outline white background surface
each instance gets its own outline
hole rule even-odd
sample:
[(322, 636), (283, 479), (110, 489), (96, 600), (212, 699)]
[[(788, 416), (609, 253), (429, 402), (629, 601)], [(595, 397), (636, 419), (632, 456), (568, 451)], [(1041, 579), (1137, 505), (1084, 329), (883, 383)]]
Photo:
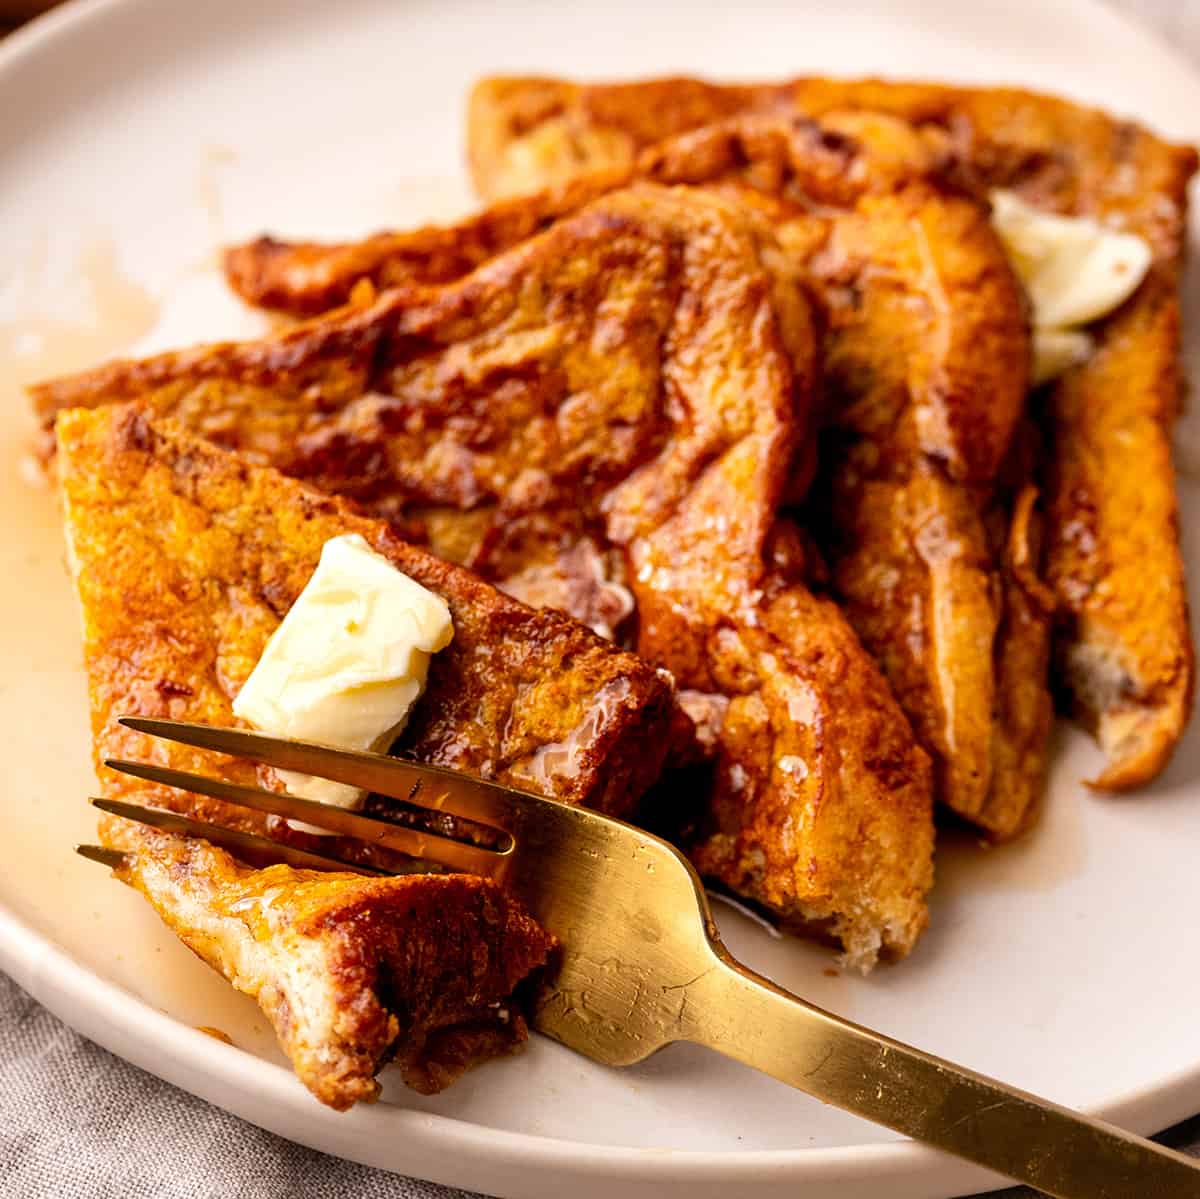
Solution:
[[(538, 68), (576, 74), (632, 75), (676, 69), (740, 75), (874, 71), (1023, 82), (1127, 109), (1173, 135), (1200, 139), (1200, 89), (1186, 70), (1087, 3), (783, 5), (687, 7), (356, 3), (342, 5), (131, 0), (99, 6), (53, 41), (16, 43), (0, 65), (0, 323), (34, 309), (86, 325), (91, 300), (73, 267), (81, 246), (114, 244), (122, 272), (162, 302), (160, 324), (142, 346), (254, 332), (259, 324), (227, 296), (211, 265), (216, 244), (268, 228), (284, 234), (355, 235), (380, 225), (451, 215), (469, 201), (458, 166), (461, 99), (469, 80), (489, 70)], [(646, 1193), (792, 1194), (803, 1179), (809, 1196), (871, 1194), (886, 1176), (889, 1196), (945, 1194), (969, 1188), (975, 1175), (773, 1083), (699, 1051), (676, 1047), (636, 1070), (610, 1074), (540, 1041), (517, 1062), (482, 1070), (435, 1100), (389, 1087), (385, 1105), (341, 1117), (318, 1108), (287, 1073), (255, 1008), (187, 955), (140, 901), (64, 851), (90, 831), (86, 724), (72, 601), (62, 570), (53, 498), (18, 481), (17, 461), (29, 429), (8, 395), (0, 419), (0, 506), (13, 520), (0, 551), (0, 744), (9, 758), (0, 826), (9, 854), (0, 884), (0, 964), (64, 1017), (133, 1060), (287, 1135), (381, 1165), (524, 1196), (556, 1193), (569, 1177), (580, 1195), (605, 1193), (618, 1178), (648, 1180)], [(1137, 799), (1099, 800), (1077, 785), (1098, 760), (1083, 737), (1062, 737), (1045, 822), (1025, 844), (983, 854), (964, 842), (941, 853), (931, 932), (908, 963), (865, 980), (827, 976), (824, 951), (767, 937), (734, 916), (725, 925), (734, 952), (810, 998), (885, 1031), (1068, 1103), (1103, 1109), (1145, 1131), (1200, 1108), (1200, 1026), (1193, 1015), (1200, 965), (1186, 946), (1200, 892), (1194, 869), (1200, 748), (1193, 737), (1165, 778)], [(222, 1027), (240, 1048), (226, 1049), (190, 1029), (200, 1023)], [(1200, 429), (1183, 428), (1183, 463), (1200, 462)], [(50, 249), (44, 269), (30, 255), (44, 236)], [(1186, 524), (1189, 551), (1200, 533), (1196, 518)]]

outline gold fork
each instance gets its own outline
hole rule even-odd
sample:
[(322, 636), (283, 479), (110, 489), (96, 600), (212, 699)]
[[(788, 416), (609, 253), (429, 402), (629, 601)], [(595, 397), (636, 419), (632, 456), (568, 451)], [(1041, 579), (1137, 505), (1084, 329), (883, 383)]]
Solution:
[[(1200, 1199), (1200, 1164), (1170, 1149), (950, 1063), (817, 1008), (737, 963), (720, 941), (702, 884), (684, 857), (667, 842), (618, 820), (443, 769), (380, 755), (349, 752), (241, 731), (152, 719), (125, 718), (123, 725), (170, 740), (348, 784), (499, 830), (500, 842), (493, 849), (319, 803), (142, 763), (112, 760), (105, 764), (130, 775), (310, 824), (449, 867), (491, 877), (516, 896), (564, 946), (561, 963), (536, 1000), (533, 1023), (539, 1031), (605, 1066), (630, 1066), (676, 1040), (702, 1044), (843, 1109), (1065, 1199)], [(99, 808), (175, 833), (201, 836), (238, 854), (325, 869), (366, 868), (152, 808), (97, 798)], [(82, 854), (114, 866), (120, 855), (99, 846), (79, 846)]]

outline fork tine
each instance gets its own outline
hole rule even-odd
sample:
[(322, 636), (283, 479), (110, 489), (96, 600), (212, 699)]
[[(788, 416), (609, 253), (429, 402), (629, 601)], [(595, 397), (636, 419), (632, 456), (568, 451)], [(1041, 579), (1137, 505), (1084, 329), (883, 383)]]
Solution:
[(90, 803), (103, 811), (177, 835), (200, 837), (252, 862), (258, 859), (284, 863), (298, 868), (331, 871), (345, 870), (372, 875), (383, 875), (391, 872), (329, 856), (322, 856), (262, 837), (203, 822), (165, 810), (150, 808), (106, 798), (92, 797)]
[[(507, 832), (506, 819), (514, 804), (514, 790), (445, 768), (382, 755), (351, 751), (269, 736), (262, 733), (153, 718), (128, 716), (119, 718), (119, 723), (132, 730), (199, 748), (256, 761), (281, 769), (322, 777), (401, 800), (432, 811), (448, 813), (480, 823), (491, 824)], [(528, 798), (536, 804), (547, 802), (532, 794)]]
[(82, 857), (114, 869), (121, 867), (125, 862), (126, 855), (120, 851), (94, 844), (78, 844), (74, 846), (74, 851)]
[(229, 802), (258, 811), (316, 825), (338, 834), (466, 872), (493, 876), (502, 864), (505, 852), (473, 845), (419, 829), (397, 825), (332, 805), (140, 762), (106, 758), (104, 765), (128, 775)]

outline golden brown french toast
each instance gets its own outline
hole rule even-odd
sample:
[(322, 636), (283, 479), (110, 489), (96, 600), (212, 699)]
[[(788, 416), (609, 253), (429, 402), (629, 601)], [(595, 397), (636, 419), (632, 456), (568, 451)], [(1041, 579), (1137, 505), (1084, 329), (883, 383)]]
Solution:
[(470, 875), (410, 874), (391, 878), (300, 870), (281, 864), (253, 870), (204, 841), (138, 831), (115, 876), (141, 892), (188, 948), (261, 1005), (301, 1080), (320, 1101), (339, 1110), (377, 1098), (377, 1072), (393, 1062), (408, 1085), (424, 1093), (439, 1092), (473, 1064), (514, 1051), (527, 1037), (526, 1024), (512, 991), (545, 961), (554, 941), (493, 882)]
[[(834, 585), (854, 628), (880, 663), (936, 768), (940, 798), (999, 838), (1015, 832), (1014, 797), (1031, 795), (998, 742), (1005, 736), (996, 715), (1010, 703), (998, 690), (996, 667), (1014, 625), (1005, 619), (1001, 564), (991, 551), (982, 511), (1027, 390), (1027, 350), (1022, 293), (982, 209), (939, 180), (945, 149), (896, 118), (850, 112), (821, 119), (756, 116), (730, 120), (664, 141), (641, 152), (632, 165), (583, 174), (548, 190), (502, 201), (457, 225), (378, 235), (359, 243), (322, 246), (260, 239), (227, 252), (226, 271), (234, 287), (249, 301), (300, 314), (348, 297), (365, 279), (377, 288), (456, 278), (589, 201), (635, 178), (702, 187), (736, 198), (766, 218), (822, 314), (825, 336), (826, 421), (832, 428), (819, 453), (827, 483), (809, 514), (834, 568)], [(1027, 685), (1047, 688), (1045, 670)]]
[[(233, 725), (232, 704), (269, 638), (307, 583), (327, 539), (356, 532), (401, 571), (445, 599), (454, 620), (454, 640), (432, 660), (424, 694), (414, 707), (396, 748), (415, 757), (625, 816), (660, 771), (677, 720), (672, 686), (661, 672), (555, 611), (530, 609), (467, 572), (399, 540), (386, 523), (360, 514), (343, 501), (241, 460), (135, 404), (63, 413), (56, 427), (69, 554), (81, 600), (96, 759), (142, 756), (145, 739), (115, 723), (120, 714), (158, 716)], [(157, 801), (235, 827), (262, 832), (264, 818), (257, 813), (161, 788)], [(158, 746), (185, 769), (202, 770), (211, 763), (204, 752)], [(99, 769), (109, 795), (148, 786)], [(229, 761), (224, 769), (233, 781), (253, 782), (254, 767)], [(323, 847), (331, 844), (285, 828), (279, 834)]]
[(922, 83), (806, 78), (765, 85), (720, 85), (692, 79), (664, 79), (616, 85), (580, 85), (557, 79), (499, 78), (482, 81), (473, 91), (469, 116), (469, 155), (476, 184), (484, 197), (499, 198), (569, 179), (582, 169), (626, 169), (647, 146), (735, 114), (797, 112), (810, 117), (853, 109), (900, 118), (951, 154), (965, 183), (979, 189), (1008, 188), (1049, 211), (1098, 217), (1148, 240), (1154, 265), (1133, 297), (1098, 327), (1098, 352), (1055, 385), (1047, 403), (1050, 463), (1046, 501), (1046, 560), (1060, 615), (1059, 659), (1080, 716), (1094, 729), (1109, 762), (1093, 785), (1115, 791), (1140, 785), (1165, 767), (1190, 715), (1194, 674), (1169, 434), (1179, 404), (1179, 279), (1186, 221), (1186, 187), (1198, 161), (1192, 147), (1170, 144), (1131, 122), (1052, 96), (1005, 88), (968, 88)]
[(766, 224), (718, 197), (645, 187), (606, 197), (453, 285), (391, 291), (370, 308), (346, 310), (263, 341), (202, 348), (136, 363), (121, 363), (38, 390), (45, 411), (141, 395), (153, 410), (297, 476), (368, 503), (443, 557), (461, 562), (520, 597), (553, 602), (633, 643), (644, 657), (672, 672), (713, 753), (711, 803), (722, 817), (711, 839), (691, 849), (710, 875), (791, 919), (831, 925), (853, 961), (868, 966), (880, 949), (905, 954), (925, 923), (932, 845), (929, 764), (879, 672), (834, 604), (807, 589), (800, 539), (775, 515), (792, 473), (797, 431), (814, 386), (817, 349), (807, 307)]
[[(275, 629), (311, 576), (327, 539), (358, 532), (400, 570), (445, 598), (454, 619), (454, 639), (437, 657), (397, 748), (413, 757), (511, 782), (556, 798), (627, 814), (659, 770), (677, 718), (671, 685), (662, 673), (556, 612), (531, 610), (468, 573), (398, 540), (385, 523), (357, 514), (345, 502), (243, 461), (133, 404), (65, 412), (56, 425), (69, 557), (80, 595), (95, 755), (104, 792), (336, 854), (394, 865), (353, 841), (313, 836), (249, 810), (134, 780), (101, 767), (104, 757), (138, 757), (251, 785), (260, 780), (252, 763), (143, 739), (115, 723), (122, 714), (158, 715), (223, 725), (236, 724), (231, 705)], [(122, 877), (142, 889), (188, 945), (261, 1002), (302, 1079), (322, 1101), (339, 1108), (375, 1094), (374, 1071), (388, 1056), (398, 1056), (410, 1085), (435, 1090), (475, 1060), (505, 1051), (524, 1036), (520, 1015), (497, 1016), (516, 982), (544, 958), (549, 939), (487, 883), (424, 877), (379, 880), (346, 875), (312, 877), (282, 868), (248, 873), (217, 850), (164, 838), (108, 816), (100, 824), (103, 842), (134, 854)]]

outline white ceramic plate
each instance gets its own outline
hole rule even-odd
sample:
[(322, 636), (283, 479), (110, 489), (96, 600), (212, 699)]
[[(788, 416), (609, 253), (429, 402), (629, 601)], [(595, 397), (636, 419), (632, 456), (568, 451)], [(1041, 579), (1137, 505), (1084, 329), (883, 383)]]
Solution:
[[(996, 1181), (697, 1049), (675, 1046), (637, 1069), (610, 1073), (541, 1040), (518, 1060), (477, 1070), (442, 1096), (423, 1100), (389, 1080), (383, 1103), (342, 1116), (323, 1109), (294, 1081), (256, 1008), (189, 955), (138, 897), (69, 852), (91, 830), (87, 725), (73, 600), (65, 577), (53, 495), (30, 484), (20, 465), (32, 427), (14, 383), (119, 352), (259, 331), (262, 323), (227, 295), (214, 267), (218, 244), (268, 229), (290, 235), (359, 235), (380, 226), (455, 215), (471, 202), (460, 166), (462, 97), (475, 76), (503, 69), (614, 77), (681, 71), (737, 76), (870, 72), (1014, 82), (1053, 89), (1130, 112), (1174, 137), (1200, 138), (1200, 82), (1164, 49), (1089, 0), (968, 4), (955, 0), (854, 4), (614, 0), (590, 5), (208, 0), (105, 0), (65, 8), (0, 48), (0, 724), (6, 790), (0, 809), (0, 965), (62, 1018), (127, 1059), (278, 1133), (363, 1162), (507, 1196), (633, 1196), (947, 1196)], [(928, 1049), (1148, 1133), (1200, 1110), (1200, 957), (1195, 950), (1200, 744), (1191, 736), (1164, 778), (1140, 795), (1117, 800), (1089, 796), (1078, 782), (1097, 768), (1097, 752), (1078, 731), (1061, 730), (1044, 822), (1028, 840), (1006, 849), (942, 848), (931, 930), (909, 962), (866, 979), (832, 974), (824, 951), (770, 937), (733, 912), (721, 923), (736, 954), (819, 1003)], [(1191, 576), (1200, 579), (1200, 494), (1185, 477), (1182, 488)], [(236, 1049), (194, 1030), (199, 1024), (224, 1029)], [(1181, 429), (1181, 464), (1200, 459)]]

